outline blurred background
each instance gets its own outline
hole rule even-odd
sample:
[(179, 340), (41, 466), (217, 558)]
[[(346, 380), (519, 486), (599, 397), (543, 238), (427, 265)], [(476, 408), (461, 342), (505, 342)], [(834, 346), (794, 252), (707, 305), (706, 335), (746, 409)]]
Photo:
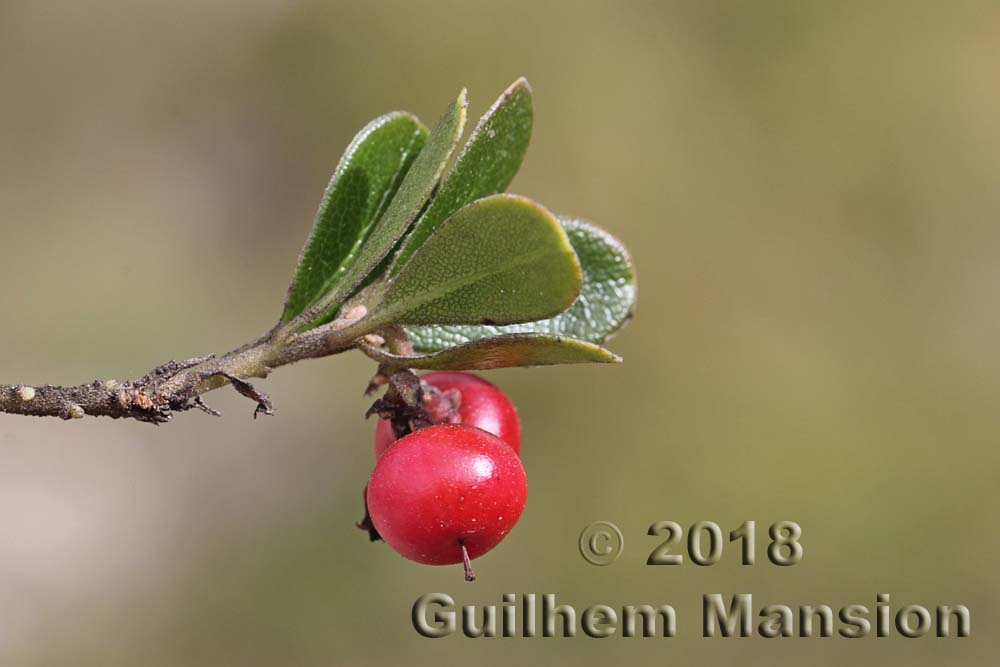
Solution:
[[(597, 664), (675, 660), (705, 664), (983, 664), (1000, 649), (998, 483), (1000, 340), (1000, 122), (1000, 11), (994, 3), (606, 2), (54, 2), (0, 2), (0, 382), (65, 383), (138, 376), (160, 362), (230, 349), (273, 324), (320, 195), (345, 145), (370, 118), (393, 109), (410, 109), (430, 124), (462, 85), (470, 87), (472, 122), (516, 76), (526, 75), (535, 89), (536, 122), (531, 151), (512, 189), (562, 213), (591, 218), (627, 242), (641, 276), (638, 317), (611, 345), (624, 365), (491, 372), (520, 407), (531, 496), (518, 528), (477, 564), (480, 580), (468, 586), (457, 569), (412, 564), (353, 528), (373, 461), (363, 388), (374, 366), (355, 354), (283, 368), (261, 385), (276, 401), (276, 417), (251, 421), (251, 405), (232, 391), (208, 396), (223, 418), (189, 412), (163, 428), (99, 419), (68, 423), (0, 415), (0, 665), (424, 665)], [(680, 617), (677, 639), (426, 640), (412, 630), (409, 608), (424, 592), (448, 592), (461, 604), (499, 604), (502, 592), (549, 592), (576, 606), (671, 603)], [(893, 604), (966, 604), (972, 611), (972, 639), (701, 639), (701, 594), (752, 592), (755, 604), (874, 604), (876, 592), (891, 593)], [(758, 565), (741, 568), (734, 548), (715, 567), (646, 567), (648, 524), (666, 518), (684, 525), (713, 519), (727, 532), (749, 518), (758, 522)], [(579, 530), (598, 519), (615, 521), (626, 534), (625, 554), (611, 567), (592, 568), (576, 553)], [(804, 560), (793, 568), (772, 567), (763, 555), (766, 525), (785, 518), (803, 525)]]

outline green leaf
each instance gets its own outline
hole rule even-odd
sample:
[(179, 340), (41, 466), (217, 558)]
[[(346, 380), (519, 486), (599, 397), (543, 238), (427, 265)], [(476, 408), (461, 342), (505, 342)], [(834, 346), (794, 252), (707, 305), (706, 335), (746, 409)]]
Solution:
[(545, 333), (598, 343), (604, 342), (624, 326), (631, 316), (636, 302), (636, 283), (632, 261), (625, 247), (611, 235), (588, 222), (560, 217), (559, 221), (566, 232), (583, 270), (583, 285), (578, 299), (568, 310), (546, 320), (507, 326), (428, 326), (406, 327), (407, 333), (417, 351), (433, 352), (486, 337), (512, 333)]
[(393, 248), (415, 219), (438, 183), (461, 135), (466, 116), (467, 96), (464, 88), (455, 102), (451, 104), (430, 135), (424, 147), (416, 157), (395, 194), (365, 240), (355, 258), (339, 281), (301, 316), (301, 324), (315, 326), (340, 305), (380, 263)]
[(333, 286), (344, 274), (381, 206), (424, 144), (428, 132), (417, 118), (404, 112), (394, 112), (380, 117), (368, 124), (352, 141), (338, 164), (319, 206), (311, 232), (299, 258), (298, 266), (287, 296), (282, 319), (287, 323)]
[(551, 214), (537, 203), (516, 195), (493, 195), (466, 206), (440, 226), (386, 287), (380, 303), (372, 311), (372, 321), (379, 324), (466, 324), (475, 323), (506, 324), (529, 321), (551, 316), (568, 308), (578, 296), (581, 282), (580, 267), (563, 229)]
[(405, 239), (390, 271), (390, 275), (396, 275), (422, 243), (426, 241), (442, 222), (474, 200), (505, 191), (520, 167), (530, 139), (533, 117), (531, 89), (526, 79), (520, 78), (505, 91), (478, 123), (440, 189)]
[(430, 354), (408, 356), (396, 355), (366, 344), (364, 348), (365, 353), (381, 363), (416, 369), (454, 370), (485, 370), (499, 368), (584, 363), (613, 363), (621, 361), (620, 357), (597, 345), (582, 341), (541, 334), (508, 334), (495, 337), (485, 338)]

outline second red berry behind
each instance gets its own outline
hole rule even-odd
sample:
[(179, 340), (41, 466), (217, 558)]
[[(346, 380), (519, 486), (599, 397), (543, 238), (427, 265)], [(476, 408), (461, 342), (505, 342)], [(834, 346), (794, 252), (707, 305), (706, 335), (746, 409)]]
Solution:
[[(441, 371), (428, 373), (420, 377), (421, 381), (432, 389), (424, 393), (428, 409), (437, 423), (448, 424), (461, 424), (482, 429), (498, 437), (519, 453), (521, 445), (521, 430), (516, 408), (504, 392), (499, 388), (481, 377), (470, 373)], [(375, 458), (379, 457), (396, 441), (389, 420), (379, 419), (375, 431)]]

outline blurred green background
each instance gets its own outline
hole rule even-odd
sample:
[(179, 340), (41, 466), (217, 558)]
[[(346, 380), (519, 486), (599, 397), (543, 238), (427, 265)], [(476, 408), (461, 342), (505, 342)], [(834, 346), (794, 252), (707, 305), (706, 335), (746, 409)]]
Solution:
[[(66, 423), (0, 415), (0, 665), (610, 664), (682, 661), (686, 664), (985, 664), (1000, 648), (998, 492), (1000, 217), (1000, 11), (994, 3), (608, 2), (57, 2), (0, 4), (0, 382), (63, 383), (138, 376), (160, 361), (228, 350), (273, 324), (325, 182), (354, 131), (383, 111), (407, 108), (432, 123), (462, 85), (470, 88), (473, 120), (520, 74), (535, 89), (536, 125), (531, 150), (513, 188), (558, 212), (592, 218), (623, 239), (634, 253), (640, 276), (639, 316), (612, 344), (624, 365), (491, 372), (520, 406), (531, 498), (516, 531), (477, 565), (480, 581), (465, 585), (459, 570), (410, 564), (353, 528), (373, 454), (362, 392), (373, 365), (354, 354), (284, 368), (262, 385), (276, 401), (276, 417), (252, 421), (248, 402), (229, 391), (210, 395), (223, 420), (192, 412), (161, 428), (102, 420)], [(671, 603), (680, 615), (677, 639), (426, 640), (412, 631), (409, 608), (420, 594), (441, 591), (464, 603), (499, 603), (502, 592), (550, 592), (575, 605)], [(753, 592), (756, 604), (866, 604), (885, 591), (896, 605), (962, 603), (972, 610), (972, 639), (702, 639), (699, 626), (702, 593)], [(715, 520), (728, 532), (743, 521), (797, 520), (804, 528), (804, 562), (789, 569), (767, 564), (760, 535), (757, 566), (739, 567), (734, 548), (715, 567), (647, 567), (650, 522)], [(625, 554), (610, 568), (590, 567), (577, 554), (578, 531), (598, 518), (616, 522), (626, 534)]]

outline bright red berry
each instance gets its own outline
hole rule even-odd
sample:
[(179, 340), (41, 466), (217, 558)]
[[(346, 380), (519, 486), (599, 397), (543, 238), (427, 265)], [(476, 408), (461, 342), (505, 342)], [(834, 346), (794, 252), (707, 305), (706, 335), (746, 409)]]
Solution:
[[(436, 424), (462, 424), (475, 427), (494, 434), (519, 453), (521, 445), (521, 430), (516, 408), (503, 391), (491, 383), (476, 375), (460, 372), (432, 372), (422, 376), (421, 381), (425, 387), (425, 406)], [(389, 420), (379, 419), (375, 431), (375, 453), (377, 458), (396, 441)]]
[[(367, 503), (372, 522), (383, 540), (404, 557), (424, 564), (441, 565), (457, 563), (480, 556), (494, 547), (510, 532), (522, 512), (527, 496), (526, 477), (520, 459), (511, 447), (495, 436), (482, 430), (464, 425), (435, 425), (414, 432), (398, 440), (377, 462), (367, 488)], [(467, 561), (467, 578), (472, 577)]]

